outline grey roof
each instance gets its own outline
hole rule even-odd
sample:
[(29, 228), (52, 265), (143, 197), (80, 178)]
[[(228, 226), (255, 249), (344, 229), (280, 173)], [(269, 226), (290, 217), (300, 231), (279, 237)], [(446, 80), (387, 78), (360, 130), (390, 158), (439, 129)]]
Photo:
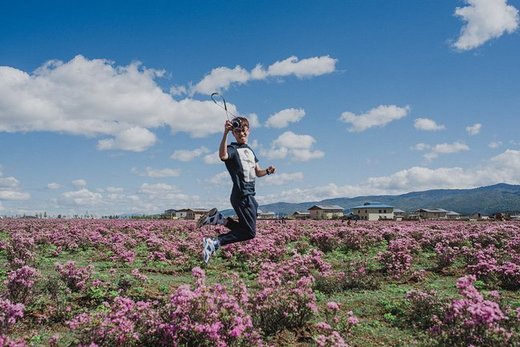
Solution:
[(314, 205), (307, 210), (309, 210), (313, 209), (330, 210), (339, 210), (343, 211), (344, 209), (343, 207), (336, 205)]
[(430, 209), (422, 208), (418, 210), (416, 211), (418, 211), (434, 213), (447, 213), (450, 212), (444, 209), (440, 208)]
[(393, 208), (393, 206), (392, 206), (378, 202), (368, 202), (361, 205), (350, 208), (353, 209), (362, 209), (379, 208)]

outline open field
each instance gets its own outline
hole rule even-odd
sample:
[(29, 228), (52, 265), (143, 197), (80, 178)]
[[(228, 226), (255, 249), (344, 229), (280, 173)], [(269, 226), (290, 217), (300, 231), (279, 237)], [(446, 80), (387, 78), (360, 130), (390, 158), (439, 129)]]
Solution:
[(254, 241), (223, 247), (205, 268), (201, 260), (201, 238), (224, 231), (221, 227), (194, 228), (194, 222), (177, 221), (83, 220), (43, 220), (2, 219), (0, 226), (0, 345), (70, 346), (75, 345), (126, 346), (246, 346), (257, 345), (286, 346), (446, 346), (489, 346), (520, 345), (520, 222), (359, 222), (349, 225), (336, 221), (259, 221), (257, 237)]

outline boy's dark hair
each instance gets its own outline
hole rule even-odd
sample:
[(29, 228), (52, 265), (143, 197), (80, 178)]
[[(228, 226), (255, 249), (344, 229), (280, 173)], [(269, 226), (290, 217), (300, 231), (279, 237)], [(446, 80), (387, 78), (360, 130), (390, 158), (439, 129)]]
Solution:
[(240, 117), (236, 117), (231, 121), (234, 125), (236, 121), (239, 125), (238, 127), (241, 128), (245, 127), (249, 128), (249, 122), (247, 118), (238, 116)]

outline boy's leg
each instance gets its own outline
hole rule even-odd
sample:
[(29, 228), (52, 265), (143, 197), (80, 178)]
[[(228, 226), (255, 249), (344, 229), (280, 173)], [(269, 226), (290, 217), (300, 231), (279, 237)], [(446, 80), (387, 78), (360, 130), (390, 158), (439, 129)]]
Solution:
[(230, 229), (230, 232), (217, 236), (221, 246), (232, 243), (248, 240), (254, 238), (256, 234), (256, 227), (257, 211), (258, 205), (254, 197), (255, 196), (247, 196), (238, 200), (232, 199), (231, 202), (234, 209), (238, 217), (238, 222), (231, 219), (227, 219), (226, 227)]

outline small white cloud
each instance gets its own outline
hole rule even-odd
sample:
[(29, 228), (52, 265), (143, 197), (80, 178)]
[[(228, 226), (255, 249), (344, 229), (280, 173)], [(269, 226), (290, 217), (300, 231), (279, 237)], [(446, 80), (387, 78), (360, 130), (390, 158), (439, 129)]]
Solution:
[(303, 180), (304, 176), (303, 172), (285, 173), (278, 173), (278, 172), (274, 175), (266, 176), (262, 179), (262, 183), (264, 183), (268, 185), (277, 185), (275, 186), (285, 185), (289, 183), (298, 182)]
[(58, 198), (58, 202), (63, 205), (70, 206), (93, 207), (98, 207), (104, 204), (103, 198), (100, 193), (93, 192), (85, 188), (83, 188), (76, 191), (65, 192)]
[(182, 170), (176, 169), (167, 168), (163, 169), (154, 169), (150, 167), (146, 167), (144, 171), (141, 171), (136, 168), (132, 168), (132, 173), (139, 176), (143, 176), (153, 178), (175, 177), (181, 176), (180, 175)]
[(16, 191), (8, 190), (0, 190), (0, 200), (26, 200), (30, 199), (30, 194), (28, 193)]
[(433, 120), (426, 118), (417, 118), (414, 122), (414, 126), (416, 129), (428, 131), (433, 131), (444, 130), (446, 126), (442, 125), (439, 125)]
[(117, 194), (115, 193), (119, 194), (124, 192), (124, 188), (118, 187), (108, 187), (107, 186), (106, 191), (110, 193)]
[(101, 150), (116, 150), (116, 149), (128, 151), (141, 152), (154, 145), (157, 140), (155, 134), (145, 128), (137, 127), (131, 127), (133, 128), (126, 129), (117, 134), (115, 138), (111, 139), (105, 139), (98, 141), (97, 149)]
[(381, 105), (368, 111), (367, 113), (359, 115), (349, 112), (342, 113), (340, 120), (346, 123), (349, 123), (353, 126), (347, 130), (351, 132), (361, 132), (373, 127), (383, 127), (389, 123), (407, 116), (410, 110), (410, 106), (400, 107), (393, 105)]
[(202, 147), (192, 150), (177, 150), (169, 157), (172, 159), (182, 161), (184, 162), (191, 161), (196, 158), (204, 154), (209, 153), (209, 151), (206, 147), (202, 146)]
[(205, 155), (204, 158), (204, 163), (212, 165), (217, 164), (222, 164), (222, 163), (221, 159), (220, 161), (219, 152), (217, 151), (210, 154)]
[(72, 185), (76, 188), (82, 188), (86, 186), (87, 184), (86, 180), (82, 179), (78, 179), (73, 181), (72, 180)]
[(191, 95), (198, 93), (208, 95), (216, 91), (226, 90), (233, 84), (244, 84), (252, 80), (263, 80), (270, 77), (283, 77), (293, 75), (299, 78), (313, 77), (334, 72), (337, 61), (329, 56), (314, 57), (300, 60), (296, 56), (292, 56), (284, 60), (275, 62), (265, 70), (261, 64), (257, 64), (254, 69), (250, 72), (240, 66), (235, 66), (234, 68), (222, 67), (215, 68), (200, 81), (192, 87), (188, 89), (177, 86), (171, 90), (172, 93), (178, 94), (185, 90)]
[(212, 185), (217, 186), (227, 186), (231, 185), (231, 180), (227, 171), (223, 171), (204, 181)]
[(500, 148), (498, 147), (502, 146), (502, 141), (494, 141), (496, 142), (492, 142), (488, 144), (488, 147), (493, 149)]
[(290, 123), (294, 123), (300, 121), (305, 115), (305, 111), (302, 109), (298, 109), (290, 108), (278, 112), (270, 116), (266, 122), (266, 127), (278, 128), (282, 128), (287, 127)]
[(465, 144), (460, 142), (456, 142), (452, 143), (446, 143), (438, 144), (432, 147), (430, 152), (424, 155), (425, 159), (432, 160), (436, 158), (441, 154), (450, 154), (457, 153), (463, 151), (468, 151), (469, 147)]
[(61, 188), (61, 184), (53, 182), (51, 184), (50, 182), (47, 186), (48, 189), (55, 190)]
[(501, 36), (505, 33), (512, 33), (517, 30), (519, 23), (519, 18), (518, 11), (514, 6), (508, 5), (506, 0), (465, 0), (465, 3), (469, 5), (465, 7), (457, 7), (454, 14), (466, 22), (461, 31), (459, 37), (453, 46), (457, 49), (463, 51), (470, 50), (478, 47), (490, 40)]
[(411, 147), (412, 150), (423, 151), (430, 149), (431, 147), (430, 145), (422, 143), (419, 143)]
[(322, 158), (325, 154), (321, 151), (312, 149), (313, 144), (317, 141), (312, 136), (308, 135), (299, 135), (287, 130), (275, 140), (273, 142), (270, 150), (263, 152), (269, 159), (282, 159), (288, 156), (295, 161), (309, 161), (309, 160)]
[(467, 133), (472, 136), (475, 135), (479, 134), (482, 126), (480, 123), (477, 123), (471, 126), (468, 126), (465, 128)]

